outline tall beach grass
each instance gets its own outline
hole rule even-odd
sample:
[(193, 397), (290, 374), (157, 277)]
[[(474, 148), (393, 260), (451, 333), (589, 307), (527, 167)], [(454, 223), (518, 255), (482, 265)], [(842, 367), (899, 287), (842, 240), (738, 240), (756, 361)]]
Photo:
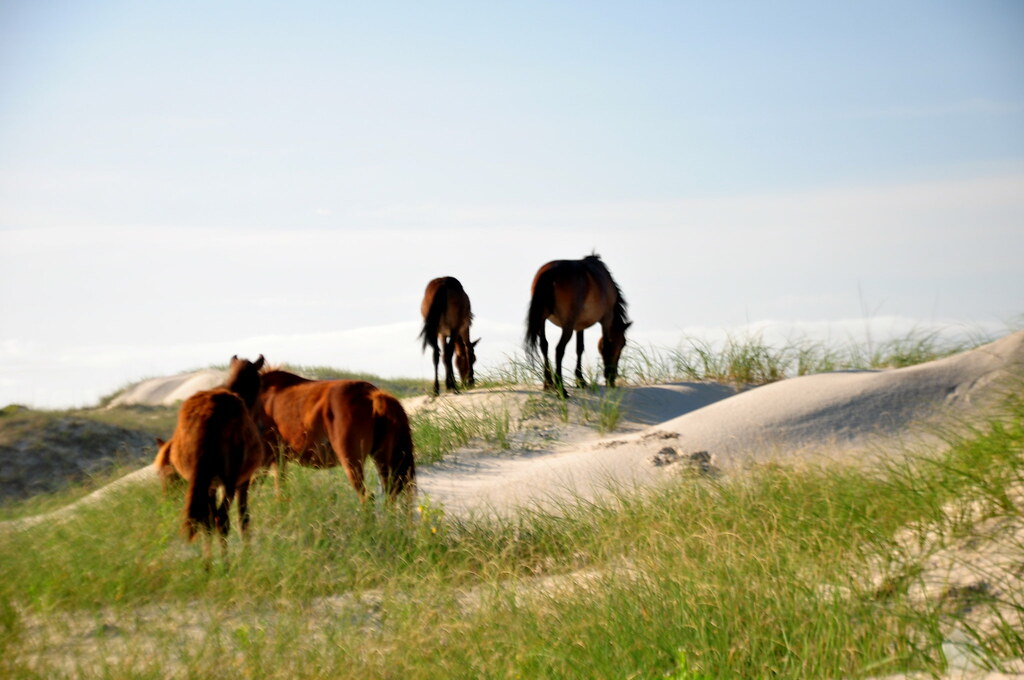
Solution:
[(413, 517), (381, 507), (360, 507), (340, 472), (296, 469), (281, 500), (263, 483), (252, 492), (253, 536), (247, 547), (233, 534), (229, 562), (206, 572), (196, 550), (179, 539), (181, 489), (164, 497), (156, 485), (127, 492), (62, 524), (0, 534), (0, 675), (15, 677), (74, 675), (93, 677), (207, 676), (222, 664), (243, 677), (562, 678), (868, 677), (912, 670), (939, 673), (946, 667), (950, 628), (959, 626), (977, 657), (994, 667), (1024, 654), (1021, 592), (1000, 592), (995, 573), (991, 589), (977, 592), (972, 607), (998, 607), (1005, 624), (985, 633), (947, 599), (921, 600), (913, 587), (935, 550), (972, 530), (968, 514), (1020, 523), (1019, 485), (1024, 481), (1024, 405), (1012, 398), (1001, 416), (926, 457), (904, 456), (880, 470), (763, 466), (743, 476), (716, 479), (683, 476), (666, 488), (642, 492), (622, 489), (597, 503), (567, 500), (558, 512), (530, 511), (492, 519), (452, 516), (426, 502)]

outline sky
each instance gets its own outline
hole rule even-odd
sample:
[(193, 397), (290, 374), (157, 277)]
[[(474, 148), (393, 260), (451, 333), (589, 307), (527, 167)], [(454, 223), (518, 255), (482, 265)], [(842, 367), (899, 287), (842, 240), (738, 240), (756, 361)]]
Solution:
[[(1022, 326), (1024, 273), (1024, 5), (1013, 0), (957, 2), (387, 2), (104, 2), (6, 0), (0, 4), (0, 402), (52, 408), (88, 405), (133, 381), (264, 354), (271, 363), (322, 365), (392, 377), (432, 377), (431, 359), (419, 350), (420, 303), (427, 281), (442, 274), (459, 277), (473, 302), (480, 368), (496, 367), (520, 350), (532, 276), (547, 261), (600, 253), (629, 301), (630, 340), (638, 346), (671, 348), (687, 338), (749, 333), (875, 339), (916, 328), (971, 329), (997, 335)], [(588, 332), (587, 354), (596, 358), (597, 329)]]

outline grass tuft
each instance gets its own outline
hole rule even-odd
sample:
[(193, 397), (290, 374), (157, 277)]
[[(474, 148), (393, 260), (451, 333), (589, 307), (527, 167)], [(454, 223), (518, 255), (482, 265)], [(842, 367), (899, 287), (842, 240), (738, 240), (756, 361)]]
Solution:
[(911, 330), (905, 335), (881, 342), (835, 344), (796, 337), (777, 344), (766, 342), (761, 334), (727, 335), (722, 341), (716, 342), (694, 337), (686, 338), (670, 351), (628, 343), (620, 363), (620, 379), (628, 383), (647, 384), (676, 381), (718, 382), (741, 387), (760, 385), (792, 377), (843, 370), (874, 370), (888, 368), (901, 368), (943, 358), (980, 346), (992, 339), (976, 332), (962, 339), (950, 339), (936, 331)]

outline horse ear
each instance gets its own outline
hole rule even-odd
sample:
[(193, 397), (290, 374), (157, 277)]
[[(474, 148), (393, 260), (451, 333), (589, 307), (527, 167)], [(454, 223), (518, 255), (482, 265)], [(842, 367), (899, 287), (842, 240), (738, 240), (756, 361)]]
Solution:
[(238, 357), (236, 353), (235, 355), (233, 355), (230, 361), (230, 365), (234, 365), (238, 360)]
[(166, 442), (161, 438), (158, 437), (154, 439), (156, 439), (156, 443), (158, 447), (162, 447)]
[(264, 356), (261, 353), (258, 358), (254, 363), (254, 367), (258, 370), (262, 368), (265, 362)]
[(629, 328), (633, 325), (633, 321), (629, 321), (631, 322), (626, 323), (624, 327), (624, 331), (625, 330)]
[(477, 338), (475, 341), (471, 341), (470, 344), (471, 347), (475, 349), (476, 345), (479, 343), (481, 338)]

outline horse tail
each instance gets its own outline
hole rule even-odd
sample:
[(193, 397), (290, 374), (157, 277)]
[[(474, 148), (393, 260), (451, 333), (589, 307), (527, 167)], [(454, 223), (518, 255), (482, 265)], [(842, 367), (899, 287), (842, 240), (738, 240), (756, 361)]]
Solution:
[(193, 541), (200, 527), (211, 528), (213, 520), (209, 499), (209, 491), (212, 480), (210, 473), (203, 466), (199, 466), (190, 481), (186, 495), (185, 509), (186, 508), (182, 531), (188, 541)]
[(414, 448), (408, 416), (397, 398), (378, 388), (372, 395), (373, 429), (373, 450), (375, 459), (382, 474), (385, 491), (390, 498), (394, 498), (406, 491), (413, 491), (415, 487), (415, 471)]
[(430, 306), (425, 316), (423, 328), (419, 336), (422, 341), (422, 351), (426, 351), (427, 347), (437, 347), (438, 331), (442, 317), (446, 310), (448, 305), (448, 288), (444, 283), (436, 288), (433, 295)]
[[(209, 395), (209, 409), (200, 429), (185, 439), (184, 447), (193, 447), (193, 455), (188, 457), (194, 465), (188, 490), (186, 496), (183, 532), (188, 540), (193, 540), (200, 528), (211, 531), (217, 528), (222, 534), (227, 532), (226, 508), (234, 493), (236, 467), (236, 429), (247, 415), (246, 406), (240, 397), (226, 390), (214, 392)], [(219, 505), (215, 498), (211, 499), (211, 489), (216, 483), (224, 489), (224, 499)]]
[(541, 268), (536, 276), (533, 285), (533, 289), (527, 317), (527, 328), (525, 338), (525, 347), (527, 356), (535, 356), (539, 340), (544, 331), (544, 325), (548, 316), (554, 307), (554, 268)]

